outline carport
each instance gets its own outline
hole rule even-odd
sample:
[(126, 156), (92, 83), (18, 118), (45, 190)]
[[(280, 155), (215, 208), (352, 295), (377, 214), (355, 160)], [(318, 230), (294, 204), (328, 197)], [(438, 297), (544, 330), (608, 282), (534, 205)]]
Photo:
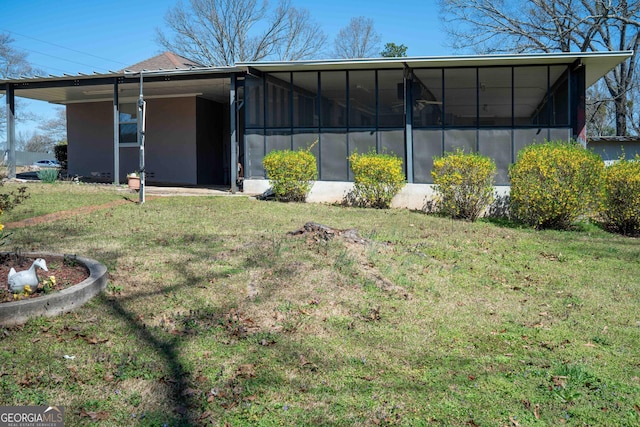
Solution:
[(153, 70), (128, 70), (103, 74), (32, 77), (1, 81), (6, 96), (7, 110), (7, 140), (9, 176), (15, 177), (15, 96), (66, 106), (67, 113), (67, 134), (69, 146), (69, 173), (117, 183), (123, 182), (127, 173), (138, 169), (140, 148), (136, 113), (131, 106), (135, 106), (141, 91), (147, 104), (146, 163), (150, 181), (169, 184), (194, 185), (228, 185), (235, 193), (239, 156), (238, 141), (241, 137), (238, 116), (244, 78), (244, 70), (234, 67), (191, 67), (184, 68)]

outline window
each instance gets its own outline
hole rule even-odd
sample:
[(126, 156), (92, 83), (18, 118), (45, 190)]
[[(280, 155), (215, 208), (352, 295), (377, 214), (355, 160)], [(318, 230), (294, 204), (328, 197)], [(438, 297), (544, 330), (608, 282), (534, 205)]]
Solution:
[(137, 106), (134, 102), (130, 104), (119, 104), (119, 144), (137, 144)]

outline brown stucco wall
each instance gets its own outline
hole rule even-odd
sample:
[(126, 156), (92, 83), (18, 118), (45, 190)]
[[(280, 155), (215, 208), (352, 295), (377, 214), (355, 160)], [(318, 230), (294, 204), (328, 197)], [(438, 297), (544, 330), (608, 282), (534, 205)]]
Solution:
[(101, 178), (107, 181), (112, 180), (113, 164), (113, 108), (112, 103), (106, 102), (99, 103), (71, 104), (66, 107), (67, 117), (68, 161), (69, 175), (87, 177)]
[[(146, 169), (149, 174), (149, 183), (197, 184), (196, 133), (196, 97), (183, 98), (151, 99), (147, 101), (146, 143), (145, 147)], [(113, 181), (113, 106), (111, 102), (72, 104), (67, 106), (69, 174), (92, 178), (101, 178), (106, 181)], [(120, 178), (123, 183), (126, 179), (126, 174), (139, 168), (139, 148), (120, 148)]]
[(145, 142), (147, 171), (153, 174), (153, 180), (164, 183), (187, 184), (197, 184), (196, 133), (196, 97), (183, 98), (153, 99), (147, 101), (147, 130)]

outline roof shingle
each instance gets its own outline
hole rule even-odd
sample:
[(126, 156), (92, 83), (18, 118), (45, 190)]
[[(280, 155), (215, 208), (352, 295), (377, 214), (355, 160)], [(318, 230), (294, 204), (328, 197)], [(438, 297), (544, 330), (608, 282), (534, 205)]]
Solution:
[(152, 71), (163, 70), (186, 69), (197, 67), (203, 67), (203, 65), (171, 52), (168, 51), (161, 54), (124, 68), (122, 71)]

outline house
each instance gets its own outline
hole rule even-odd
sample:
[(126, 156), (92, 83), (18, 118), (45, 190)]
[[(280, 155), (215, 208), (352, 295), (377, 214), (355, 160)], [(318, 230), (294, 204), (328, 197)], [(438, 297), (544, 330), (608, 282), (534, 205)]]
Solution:
[[(145, 169), (149, 183), (181, 185), (225, 185), (235, 191), (238, 162), (244, 167), (244, 191), (258, 194), (269, 187), (261, 161), (270, 150), (304, 148), (319, 140), (312, 149), (318, 161), (319, 178), (309, 196), (310, 201), (340, 201), (354, 180), (346, 157), (353, 151), (386, 151), (402, 157), (408, 184), (394, 200), (394, 206), (421, 207), (431, 191), (432, 158), (459, 147), (493, 157), (498, 167), (497, 187), (508, 188), (508, 168), (522, 147), (539, 141), (574, 138), (586, 142), (585, 89), (631, 55), (631, 52), (607, 52), (500, 55), (239, 63), (232, 67), (206, 67), (168, 52), (121, 71), (103, 74), (22, 78), (0, 81), (10, 107), (15, 96), (47, 101), (67, 107), (69, 173), (120, 183), (128, 172), (138, 169), (140, 149), (137, 139), (138, 108), (136, 103), (141, 93), (146, 101)], [(9, 120), (8, 142), (13, 137)]]

